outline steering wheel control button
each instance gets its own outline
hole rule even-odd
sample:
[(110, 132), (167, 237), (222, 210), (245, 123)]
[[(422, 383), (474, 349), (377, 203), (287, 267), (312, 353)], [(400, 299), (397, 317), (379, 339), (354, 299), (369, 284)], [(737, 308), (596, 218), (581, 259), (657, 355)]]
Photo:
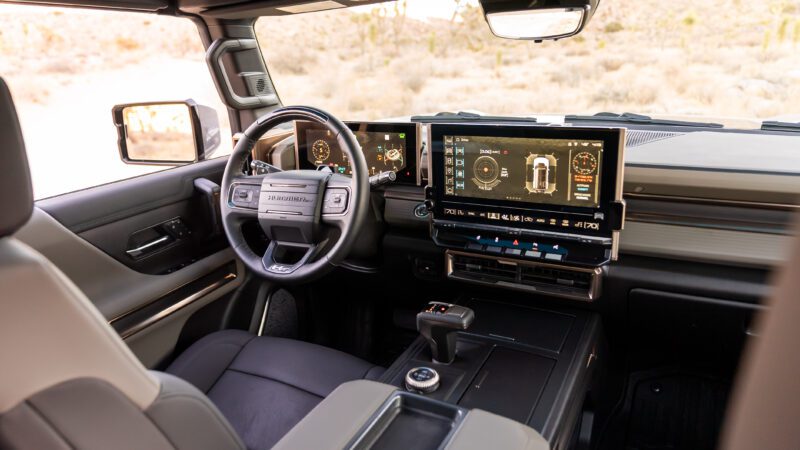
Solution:
[(258, 206), (260, 186), (255, 186), (239, 185), (234, 187), (231, 200), (234, 206), (242, 208), (251, 208), (256, 209)]
[(417, 367), (408, 371), (405, 378), (405, 386), (408, 391), (424, 394), (432, 393), (437, 390), (440, 384), (440, 377), (437, 371), (428, 367)]
[(341, 188), (329, 188), (324, 194), (322, 210), (323, 214), (340, 214), (344, 213), (347, 207), (348, 197), (348, 190)]

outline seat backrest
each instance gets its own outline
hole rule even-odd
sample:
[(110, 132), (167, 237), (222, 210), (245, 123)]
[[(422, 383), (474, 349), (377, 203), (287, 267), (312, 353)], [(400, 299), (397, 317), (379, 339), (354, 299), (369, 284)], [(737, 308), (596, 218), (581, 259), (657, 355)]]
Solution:
[[(789, 259), (778, 276), (770, 299), (767, 304), (769, 308), (759, 319), (755, 328), (760, 334), (752, 339), (742, 361), (736, 388), (731, 401), (723, 435), (721, 449), (800, 449), (800, 350), (797, 345), (800, 341), (800, 237), (795, 242)], [(800, 227), (796, 227), (796, 236), (800, 236)]]
[[(241, 448), (242, 444), (227, 422), (204, 395), (186, 383), (173, 377), (147, 371), (89, 300), (62, 272), (41, 255), (12, 236), (31, 216), (33, 205), (32, 185), (21, 130), (9, 90), (4, 81), (0, 79), (0, 216), (0, 399), (0, 448), (116, 448), (120, 447), (141, 448)], [(188, 434), (185, 429), (188, 425), (196, 429)], [(194, 417), (194, 422), (184, 421), (188, 417)]]

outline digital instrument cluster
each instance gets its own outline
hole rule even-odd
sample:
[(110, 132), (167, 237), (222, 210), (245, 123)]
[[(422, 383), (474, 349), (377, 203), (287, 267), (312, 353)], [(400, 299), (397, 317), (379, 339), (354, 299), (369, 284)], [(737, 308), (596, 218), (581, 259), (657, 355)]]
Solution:
[(624, 129), (462, 124), (431, 124), (429, 132), (432, 183), (427, 195), (432, 204), (432, 235), (437, 244), (451, 248), (489, 253), (506, 257), (526, 258), (588, 266), (598, 266), (616, 258), (618, 234), (624, 220), (624, 203), (621, 199)]
[[(352, 130), (365, 156), (370, 176), (390, 171), (397, 174), (397, 182), (403, 184), (417, 184), (417, 153), (419, 149), (419, 125), (414, 123), (346, 122), (347, 126)], [(316, 168), (320, 166), (329, 166), (334, 172), (346, 175), (352, 175), (352, 169), (349, 161), (339, 147), (336, 137), (332, 132), (316, 124), (309, 122), (296, 122), (295, 127), (297, 160), (301, 168)]]

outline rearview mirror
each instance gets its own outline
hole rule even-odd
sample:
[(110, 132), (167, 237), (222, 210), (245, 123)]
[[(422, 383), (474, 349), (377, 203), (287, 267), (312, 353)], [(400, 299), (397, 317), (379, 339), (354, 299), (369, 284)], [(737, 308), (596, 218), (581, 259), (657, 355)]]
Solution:
[(216, 111), (212, 108), (198, 104), (191, 100), (172, 102), (159, 102), (117, 105), (112, 108), (113, 119), (118, 131), (118, 145), (121, 159), (128, 164), (167, 165), (176, 165), (194, 162), (206, 159), (219, 147), (221, 137)]
[(578, 34), (586, 25), (596, 9), (600, 0), (537, 0), (533, 1), (507, 0), (481, 0), (485, 18), (493, 34), (501, 38), (536, 41), (561, 39)]

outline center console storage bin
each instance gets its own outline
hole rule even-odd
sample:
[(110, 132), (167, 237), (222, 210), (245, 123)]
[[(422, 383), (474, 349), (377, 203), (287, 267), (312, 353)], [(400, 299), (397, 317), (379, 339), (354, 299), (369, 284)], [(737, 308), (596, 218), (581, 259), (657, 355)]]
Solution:
[(418, 449), (435, 449), (440, 448), (463, 418), (465, 414), (464, 410), (452, 405), (403, 392), (400, 392), (390, 398), (358, 437), (352, 448), (357, 449), (380, 449), (384, 450), (413, 448)]
[(531, 353), (499, 347), (494, 349), (473, 382), (458, 404), (466, 409), (479, 408), (520, 422), (526, 423), (546, 384), (555, 363), (554, 359), (541, 356)]

